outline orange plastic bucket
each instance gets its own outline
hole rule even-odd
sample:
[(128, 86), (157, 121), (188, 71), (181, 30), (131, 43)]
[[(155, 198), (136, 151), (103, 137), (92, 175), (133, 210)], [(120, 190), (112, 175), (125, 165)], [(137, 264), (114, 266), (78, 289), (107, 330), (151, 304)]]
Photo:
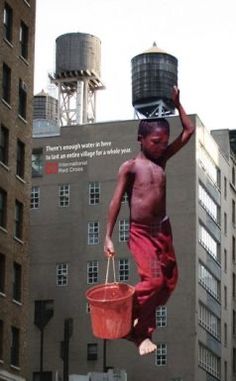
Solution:
[(92, 327), (93, 334), (98, 338), (109, 339), (115, 339), (124, 337), (130, 332), (132, 323), (132, 313), (133, 295), (135, 290), (134, 287), (124, 283), (109, 283), (107, 284), (100, 285), (90, 288), (86, 293), (86, 297), (89, 302)]

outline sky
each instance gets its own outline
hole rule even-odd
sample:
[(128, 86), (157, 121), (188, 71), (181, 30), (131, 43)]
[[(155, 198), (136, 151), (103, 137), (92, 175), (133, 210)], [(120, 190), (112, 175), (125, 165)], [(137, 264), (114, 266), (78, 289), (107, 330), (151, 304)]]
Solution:
[(180, 90), (181, 102), (188, 114), (198, 114), (204, 125), (211, 129), (236, 129), (236, 95), (236, 24), (235, 19), (236, 9), (235, 0), (55, 0), (37, 0), (35, 60), (35, 79), (34, 94), (43, 90), (54, 93), (47, 74), (55, 72), (55, 41), (58, 36), (67, 33), (76, 32), (87, 33), (97, 36), (101, 41), (101, 79), (107, 89), (97, 92), (97, 122), (102, 121), (133, 119), (134, 115), (131, 96), (132, 87), (131, 78), (131, 58), (149, 49), (155, 40), (158, 47), (178, 58), (178, 86)]

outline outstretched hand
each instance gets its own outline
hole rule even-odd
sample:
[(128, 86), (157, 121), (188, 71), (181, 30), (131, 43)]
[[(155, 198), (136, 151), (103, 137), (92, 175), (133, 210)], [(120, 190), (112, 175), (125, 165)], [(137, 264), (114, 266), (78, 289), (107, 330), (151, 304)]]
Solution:
[(172, 95), (171, 93), (172, 99), (172, 100), (176, 108), (178, 108), (178, 107), (180, 104), (180, 91), (177, 86), (173, 86), (172, 91)]

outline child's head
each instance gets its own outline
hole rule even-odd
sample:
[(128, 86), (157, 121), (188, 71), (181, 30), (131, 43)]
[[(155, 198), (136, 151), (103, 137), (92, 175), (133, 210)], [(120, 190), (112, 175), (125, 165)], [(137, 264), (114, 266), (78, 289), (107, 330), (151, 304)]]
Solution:
[(163, 118), (159, 118), (157, 119), (147, 119), (141, 120), (139, 125), (138, 132), (138, 140), (141, 145), (141, 150), (145, 156), (152, 160), (155, 160), (163, 156), (168, 145), (169, 137), (169, 124), (167, 120)]
[(165, 129), (169, 136), (169, 125), (168, 121), (164, 118), (154, 118), (152, 119), (144, 119), (140, 120), (139, 126), (138, 129), (138, 141), (140, 141), (142, 136), (144, 138), (151, 133), (157, 128)]

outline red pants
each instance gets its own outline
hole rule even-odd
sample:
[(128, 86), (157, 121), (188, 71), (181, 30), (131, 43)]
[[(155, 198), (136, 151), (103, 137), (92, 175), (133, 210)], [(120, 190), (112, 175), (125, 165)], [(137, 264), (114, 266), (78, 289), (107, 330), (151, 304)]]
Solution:
[(152, 333), (156, 327), (156, 323), (155, 312), (157, 307), (166, 303), (176, 285), (178, 276), (175, 254), (172, 242), (172, 233), (168, 216), (157, 226), (149, 226), (131, 223), (129, 240), (128, 245), (131, 252), (137, 265), (139, 275), (141, 279), (139, 283), (135, 286), (135, 291), (133, 311), (134, 319), (138, 319), (138, 323), (133, 329), (128, 339), (134, 342), (138, 345), (146, 338), (151, 338)]

